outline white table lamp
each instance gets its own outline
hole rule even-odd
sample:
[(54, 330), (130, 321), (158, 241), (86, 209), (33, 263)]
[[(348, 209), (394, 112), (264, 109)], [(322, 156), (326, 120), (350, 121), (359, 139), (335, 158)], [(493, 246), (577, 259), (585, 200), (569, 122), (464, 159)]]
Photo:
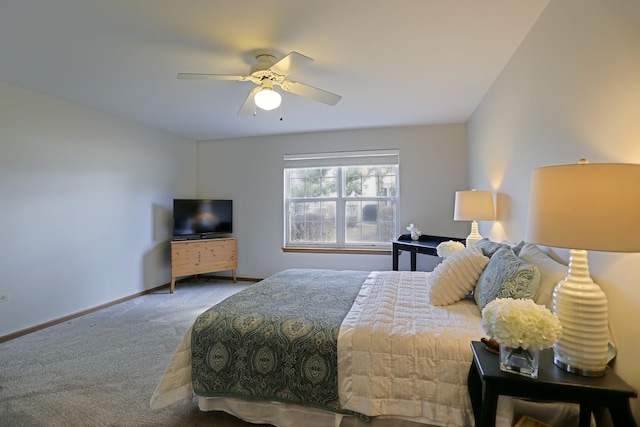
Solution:
[(455, 195), (454, 218), (455, 221), (472, 221), (471, 228), (471, 232), (466, 240), (466, 247), (470, 247), (483, 238), (479, 233), (477, 221), (495, 220), (495, 212), (492, 192), (488, 191), (477, 191), (473, 189), (469, 191), (457, 191)]
[(554, 346), (554, 363), (567, 371), (586, 376), (599, 376), (604, 374), (608, 356), (608, 313), (606, 296), (590, 277), (586, 250), (618, 252), (640, 252), (640, 164), (590, 164), (584, 159), (578, 164), (554, 166), (535, 169), (532, 174), (526, 241), (543, 245), (571, 249), (568, 276), (556, 286), (553, 295), (553, 311), (558, 317), (563, 329), (561, 338)]

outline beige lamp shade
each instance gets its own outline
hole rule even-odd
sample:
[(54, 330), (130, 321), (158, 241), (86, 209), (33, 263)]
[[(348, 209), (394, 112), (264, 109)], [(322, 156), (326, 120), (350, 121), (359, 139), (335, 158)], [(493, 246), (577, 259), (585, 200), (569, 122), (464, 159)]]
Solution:
[(526, 237), (527, 241), (553, 247), (614, 252), (640, 252), (640, 164), (595, 164), (582, 163), (538, 168), (532, 172), (530, 201)]
[(477, 191), (474, 189), (470, 191), (459, 191), (455, 193), (454, 220), (459, 221), (472, 221), (471, 227), (471, 231), (466, 240), (466, 246), (468, 247), (473, 245), (480, 241), (482, 237), (479, 232), (477, 221), (495, 220), (495, 213), (492, 193), (488, 191)]
[(472, 190), (470, 191), (457, 191), (455, 195), (454, 220), (459, 221), (482, 221), (495, 220), (495, 214), (493, 196), (491, 191), (480, 191)]

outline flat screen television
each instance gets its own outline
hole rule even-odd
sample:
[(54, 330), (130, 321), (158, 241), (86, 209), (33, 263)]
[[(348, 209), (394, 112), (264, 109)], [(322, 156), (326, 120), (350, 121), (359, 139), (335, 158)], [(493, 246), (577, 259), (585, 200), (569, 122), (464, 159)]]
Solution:
[(232, 233), (233, 229), (232, 219), (233, 209), (233, 205), (232, 200), (188, 199), (174, 199), (173, 216), (173, 240), (204, 239), (218, 237)]

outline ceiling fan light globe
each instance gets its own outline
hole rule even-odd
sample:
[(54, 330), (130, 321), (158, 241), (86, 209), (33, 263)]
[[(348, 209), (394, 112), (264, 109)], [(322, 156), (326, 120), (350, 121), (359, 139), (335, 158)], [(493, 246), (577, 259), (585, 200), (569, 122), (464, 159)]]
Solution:
[(280, 106), (281, 102), (281, 95), (273, 89), (269, 88), (263, 88), (257, 92), (254, 96), (254, 101), (257, 107), (267, 111), (272, 110)]

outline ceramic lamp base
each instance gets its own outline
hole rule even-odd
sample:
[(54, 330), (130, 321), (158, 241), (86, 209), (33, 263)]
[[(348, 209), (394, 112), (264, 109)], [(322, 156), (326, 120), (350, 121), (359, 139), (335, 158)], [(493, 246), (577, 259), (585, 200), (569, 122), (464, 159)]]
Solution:
[(473, 220), (471, 226), (471, 231), (469, 235), (467, 236), (466, 241), (466, 247), (469, 247), (474, 245), (483, 238), (479, 233), (478, 229), (478, 225), (477, 221)]
[(572, 249), (570, 258), (569, 273), (566, 279), (558, 284), (554, 290), (553, 297), (553, 311), (557, 316), (562, 327), (562, 334), (559, 340), (554, 345), (554, 363), (567, 371), (584, 376), (604, 376), (608, 354), (608, 314), (606, 297), (598, 285), (591, 280), (589, 272), (586, 251)]

